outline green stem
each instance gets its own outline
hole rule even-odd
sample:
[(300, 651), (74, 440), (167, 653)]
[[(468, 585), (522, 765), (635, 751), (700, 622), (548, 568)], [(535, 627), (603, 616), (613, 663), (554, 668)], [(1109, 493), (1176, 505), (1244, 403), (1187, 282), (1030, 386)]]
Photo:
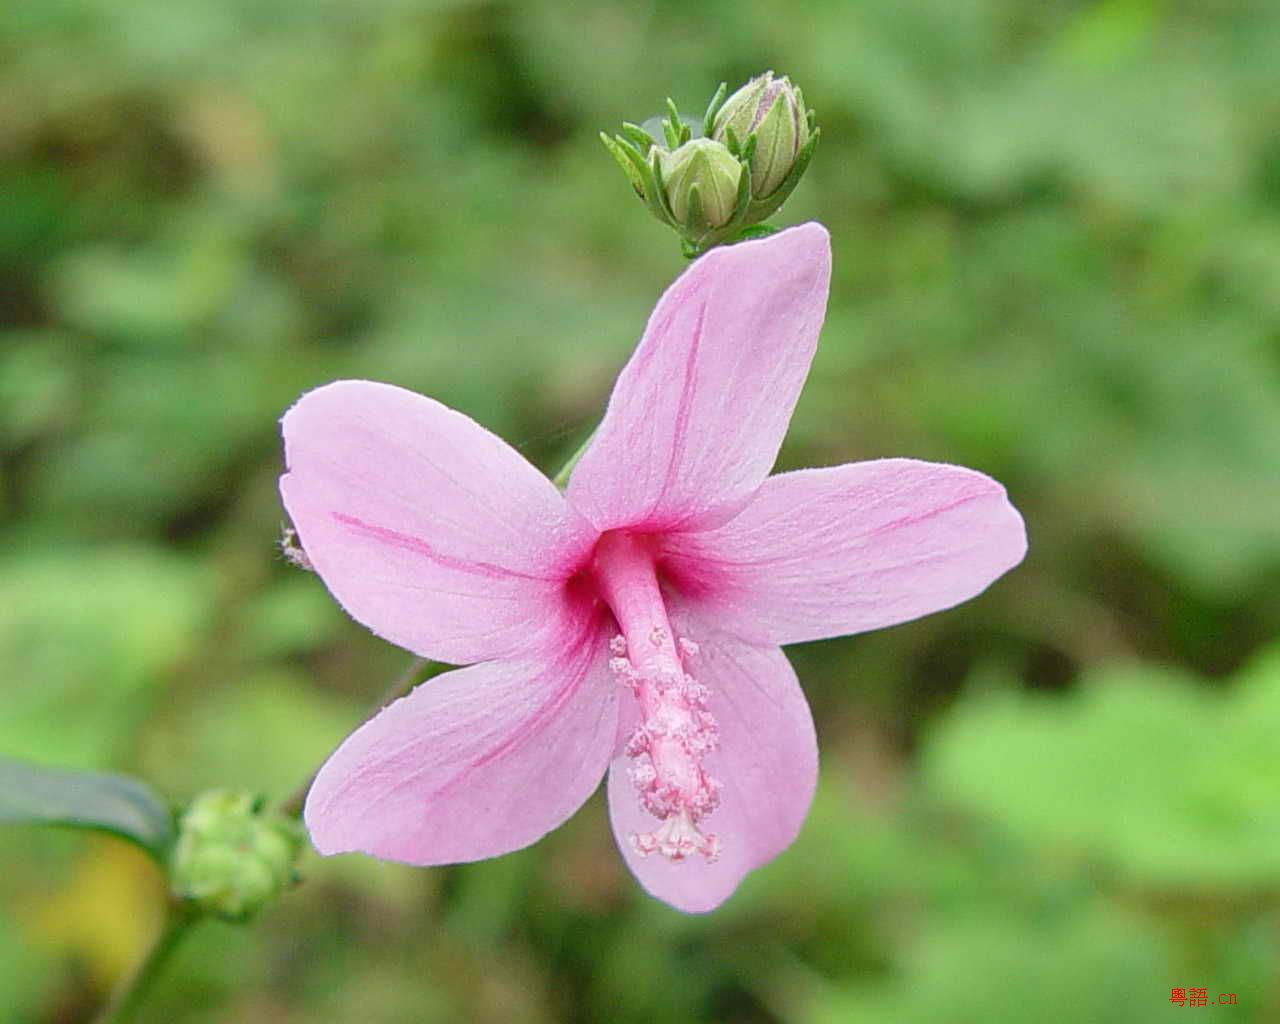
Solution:
[(176, 904), (171, 904), (163, 927), (144, 958), (137, 966), (118, 986), (95, 1020), (95, 1024), (123, 1024), (130, 1020), (155, 979), (185, 934), (198, 918), (192, 912)]
[(570, 475), (595, 438), (596, 428), (592, 431), (556, 474), (551, 479), (557, 488), (564, 490), (567, 486)]

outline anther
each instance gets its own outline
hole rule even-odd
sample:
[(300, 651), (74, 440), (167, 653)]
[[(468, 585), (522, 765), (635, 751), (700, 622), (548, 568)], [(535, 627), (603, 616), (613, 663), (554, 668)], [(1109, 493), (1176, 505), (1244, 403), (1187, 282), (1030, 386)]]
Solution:
[(683, 671), (651, 667), (642, 673), (626, 658), (614, 658), (615, 672), (633, 686), (642, 709), (642, 721), (626, 743), (625, 753), (635, 761), (629, 773), (643, 809), (661, 821), (652, 832), (631, 834), (631, 843), (641, 856), (656, 852), (677, 863), (696, 853), (713, 860), (720, 852), (720, 841), (715, 835), (701, 833), (697, 824), (718, 807), (721, 784), (705, 772), (702, 759), (719, 747), (718, 723), (705, 705), (710, 691)]
[(702, 834), (697, 828), (688, 809), (683, 808), (667, 817), (659, 828), (649, 833), (633, 833), (630, 838), (633, 847), (642, 857), (657, 852), (675, 863), (682, 862), (694, 853), (700, 853), (710, 862), (714, 862), (721, 853), (721, 842), (715, 833)]
[(282, 556), (295, 567), (311, 572), (315, 571), (314, 566), (300, 543), (296, 530), (287, 526), (283, 528), (279, 548)]

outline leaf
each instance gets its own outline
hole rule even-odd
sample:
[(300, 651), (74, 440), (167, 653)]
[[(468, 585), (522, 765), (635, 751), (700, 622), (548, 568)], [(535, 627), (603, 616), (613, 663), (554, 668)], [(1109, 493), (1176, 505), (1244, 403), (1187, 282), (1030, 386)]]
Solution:
[(58, 825), (104, 831), (135, 843), (163, 863), (174, 832), (172, 813), (165, 801), (143, 782), (124, 775), (74, 771), (38, 765), (0, 757), (0, 824), (35, 824)]
[(4, 698), (4, 712), (0, 716), (0, 753), (10, 758), (54, 762), (74, 769), (99, 770), (115, 765), (130, 747), (152, 701), (200, 646), (212, 612), (214, 582), (210, 571), (176, 554), (140, 544), (54, 546), (35, 543), (22, 552), (0, 557), (0, 685)]
[(1179, 670), (1150, 665), (1117, 665), (1088, 672), (1077, 690), (1061, 698), (1009, 690), (963, 700), (932, 731), (923, 749), (925, 783), (935, 795), (992, 823), (1028, 845), (1076, 855), (1109, 868), (1127, 883), (1155, 889), (1229, 890), (1274, 889), (1280, 884), (1280, 775), (1274, 756), (1274, 738), (1280, 726), (1280, 648), (1264, 653), (1219, 693)]
[(138, 768), (148, 778), (163, 778), (168, 791), (179, 794), (194, 793), (213, 787), (239, 788), (283, 799), (307, 777), (359, 719), (363, 709), (360, 701), (322, 692), (301, 672), (279, 667), (252, 672), (225, 686), (211, 688), (193, 703), (182, 719), (171, 722), (167, 730), (146, 735), (141, 746)]

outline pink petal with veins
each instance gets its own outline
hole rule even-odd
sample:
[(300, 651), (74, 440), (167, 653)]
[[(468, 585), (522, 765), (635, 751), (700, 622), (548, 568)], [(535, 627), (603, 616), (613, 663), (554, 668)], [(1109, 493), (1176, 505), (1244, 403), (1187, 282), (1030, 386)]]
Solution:
[(619, 377), (596, 438), (573, 472), (568, 491), (569, 501), (600, 529), (627, 527), (649, 530), (698, 528), (727, 518), (749, 498), (771, 470), (810, 364), (825, 311), (830, 270), (829, 236), (821, 225), (809, 223), (767, 238), (713, 250), (699, 259), (667, 290), (655, 309), (640, 344)]
[(424, 866), (469, 861), (500, 855), (531, 844), (573, 814), (598, 786), (616, 744), (619, 691), (607, 671), (607, 648), (597, 628), (566, 649), (550, 656), (490, 662), (446, 673), (428, 681), (386, 708), (350, 736), (322, 767), (308, 795), (304, 818), (314, 844), (321, 854), (360, 851), (385, 859)]
[(510, 655), (566, 628), (563, 583), (589, 551), (596, 534), (567, 505), (553, 484), (511, 447), (467, 417), (423, 396), (387, 384), (342, 380), (305, 394), (282, 419), (288, 469), (280, 484), (284, 502), (310, 562), (348, 613), (379, 635), (418, 654), (454, 664)]
[(1022, 559), (1027, 546), (1023, 522), (1000, 484), (981, 473), (960, 467), (902, 459), (888, 459), (778, 475), (766, 481), (749, 507), (716, 531), (668, 536), (664, 541), (664, 566), (685, 594), (697, 597), (718, 612), (722, 626), (736, 625), (738, 632), (784, 644), (857, 633), (889, 626), (954, 606), (978, 594)]

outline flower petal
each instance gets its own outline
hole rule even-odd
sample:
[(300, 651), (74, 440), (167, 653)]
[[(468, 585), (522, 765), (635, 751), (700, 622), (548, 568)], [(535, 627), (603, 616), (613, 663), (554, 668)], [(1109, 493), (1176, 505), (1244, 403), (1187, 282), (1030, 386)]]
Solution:
[(617, 685), (608, 672), (603, 638), (553, 658), (488, 662), (439, 675), (386, 708), (350, 736), (322, 767), (306, 799), (305, 820), (315, 847), (324, 855), (353, 851), (421, 866), (470, 861), (498, 855), (529, 845), (570, 817), (597, 787), (616, 744)]
[(785, 654), (775, 645), (752, 645), (712, 629), (706, 619), (676, 605), (673, 609), (673, 624), (681, 636), (694, 638), (701, 649), (686, 667), (711, 692), (707, 705), (719, 724), (720, 747), (705, 758), (706, 770), (723, 784), (720, 805), (698, 826), (705, 832), (718, 834), (722, 845), (721, 857), (710, 863), (698, 855), (676, 864), (655, 853), (643, 857), (631, 846), (630, 835), (652, 831), (657, 820), (641, 807), (628, 773), (632, 759), (620, 754), (610, 766), (608, 792), (611, 821), (616, 840), (631, 871), (650, 894), (680, 910), (696, 914), (712, 910), (729, 897), (747, 873), (774, 858), (794, 840), (808, 812), (818, 776), (816, 737), (808, 705)]
[(569, 508), (553, 484), (507, 444), (466, 417), (430, 399), (387, 384), (341, 380), (304, 395), (283, 418), (288, 473), (281, 478), (281, 493), (308, 557), (338, 601), (357, 620), (395, 644), (444, 662), (463, 663), (508, 655), (533, 643), (549, 629), (562, 628), (561, 586), (595, 538), (587, 523)]
[(731, 516), (759, 485), (773, 465), (811, 361), (825, 312), (830, 270), (829, 236), (822, 226), (811, 222), (768, 238), (711, 250), (669, 287), (652, 314), (642, 340), (618, 380), (596, 438), (575, 469), (568, 488), (569, 500), (599, 528), (629, 527), (652, 530), (701, 525)]
[(709, 603), (744, 634), (784, 644), (861, 632), (891, 625), (945, 609), (973, 597), (1022, 559), (1026, 550), (1025, 525), (1000, 484), (975, 470), (905, 459), (888, 459), (778, 475), (768, 480), (742, 514), (714, 531), (668, 537), (665, 566), (674, 586)]

